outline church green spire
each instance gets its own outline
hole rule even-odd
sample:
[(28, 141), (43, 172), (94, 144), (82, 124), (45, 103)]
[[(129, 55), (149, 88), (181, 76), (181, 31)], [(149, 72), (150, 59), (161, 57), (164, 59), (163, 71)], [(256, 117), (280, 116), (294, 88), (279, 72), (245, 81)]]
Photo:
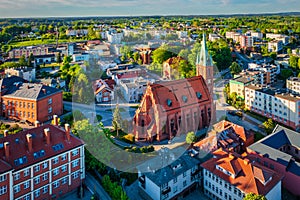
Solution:
[(204, 32), (203, 36), (201, 48), (200, 52), (197, 56), (196, 63), (196, 65), (207, 66), (213, 66), (213, 61), (209, 53), (208, 52), (206, 44), (206, 36)]

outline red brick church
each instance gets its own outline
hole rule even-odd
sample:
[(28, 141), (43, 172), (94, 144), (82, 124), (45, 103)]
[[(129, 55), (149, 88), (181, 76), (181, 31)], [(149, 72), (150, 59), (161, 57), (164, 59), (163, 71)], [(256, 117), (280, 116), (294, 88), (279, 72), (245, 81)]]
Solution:
[(209, 126), (215, 111), (212, 100), (213, 82), (213, 71), (212, 60), (207, 52), (205, 40), (205, 35), (204, 38), (201, 51), (197, 58), (196, 67), (197, 65), (197, 76), (190, 78), (171, 81), (167, 81), (151, 84), (147, 88), (140, 105), (135, 114), (133, 121), (133, 133), (137, 140), (146, 140), (150, 142), (157, 140), (158, 141), (166, 139), (170, 139), (181, 134), (185, 134), (190, 131), (197, 131)]

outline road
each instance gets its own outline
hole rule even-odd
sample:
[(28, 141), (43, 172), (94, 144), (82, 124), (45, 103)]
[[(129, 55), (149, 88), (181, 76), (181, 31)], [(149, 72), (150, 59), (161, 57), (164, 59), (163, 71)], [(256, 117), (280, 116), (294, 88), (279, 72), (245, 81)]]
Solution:
[(258, 125), (262, 124), (262, 122), (244, 113), (243, 114), (243, 118), (236, 116), (228, 114), (227, 110), (237, 110), (234, 107), (227, 104), (226, 103), (223, 91), (224, 87), (225, 83), (224, 85), (225, 80), (223, 79), (215, 83), (214, 91), (215, 95), (214, 98), (216, 105), (216, 113), (217, 121), (218, 121), (225, 116), (227, 116), (227, 119), (232, 122), (241, 126), (248, 130), (252, 129), (252, 130), (265, 134), (263, 129), (259, 128)]
[[(116, 104), (101, 104), (95, 105), (91, 104), (89, 105), (77, 103), (68, 102), (64, 101), (64, 108), (71, 111), (74, 110), (78, 110), (82, 112), (86, 117), (92, 120), (95, 116), (95, 114), (103, 116), (102, 117), (102, 122), (105, 127), (107, 127), (112, 125), (113, 113), (113, 109), (115, 108)], [(135, 106), (138, 104), (121, 103), (119, 104), (118, 104), (120, 109), (121, 109), (120, 113), (123, 119), (126, 119), (131, 118), (135, 115), (136, 108), (131, 106)]]
[(91, 174), (87, 173), (86, 174), (85, 183), (88, 188), (92, 191), (100, 196), (100, 200), (111, 200), (110, 196), (109, 196), (100, 184)]
[(236, 54), (238, 59), (239, 59), (243, 62), (244, 66), (243, 64), (243, 69), (247, 69), (248, 67), (248, 63), (254, 62), (253, 61), (244, 55), (241, 54), (236, 51), (235, 50), (235, 54)]

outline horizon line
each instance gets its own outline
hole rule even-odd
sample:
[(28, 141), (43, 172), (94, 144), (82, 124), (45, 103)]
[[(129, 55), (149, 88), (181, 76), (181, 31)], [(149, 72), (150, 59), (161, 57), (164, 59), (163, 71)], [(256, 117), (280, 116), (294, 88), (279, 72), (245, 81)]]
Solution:
[(91, 15), (71, 16), (37, 16), (11, 17), (0, 17), (1, 21), (3, 19), (28, 19), (41, 18), (39, 19), (48, 18), (91, 18), (95, 17), (104, 18), (106, 17), (111, 18), (115, 17), (119, 18), (126, 17), (126, 18), (131, 17), (177, 17), (184, 16), (182, 17), (195, 16), (204, 16), (221, 16), (219, 17), (226, 16), (235, 16), (260, 15), (276, 15), (289, 14), (294, 15), (292, 14), (300, 15), (300, 11), (284, 11), (280, 12), (271, 12), (251, 13), (236, 13), (228, 14), (230, 13), (224, 14), (225, 13), (219, 14), (160, 14), (146, 15), (148, 14), (142, 15)]

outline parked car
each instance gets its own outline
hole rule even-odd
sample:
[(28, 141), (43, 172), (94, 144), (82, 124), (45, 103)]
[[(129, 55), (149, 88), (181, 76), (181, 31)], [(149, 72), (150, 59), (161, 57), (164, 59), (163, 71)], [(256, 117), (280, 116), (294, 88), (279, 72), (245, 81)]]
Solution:
[(240, 111), (238, 111), (234, 114), (242, 118), (243, 117), (243, 113)]

